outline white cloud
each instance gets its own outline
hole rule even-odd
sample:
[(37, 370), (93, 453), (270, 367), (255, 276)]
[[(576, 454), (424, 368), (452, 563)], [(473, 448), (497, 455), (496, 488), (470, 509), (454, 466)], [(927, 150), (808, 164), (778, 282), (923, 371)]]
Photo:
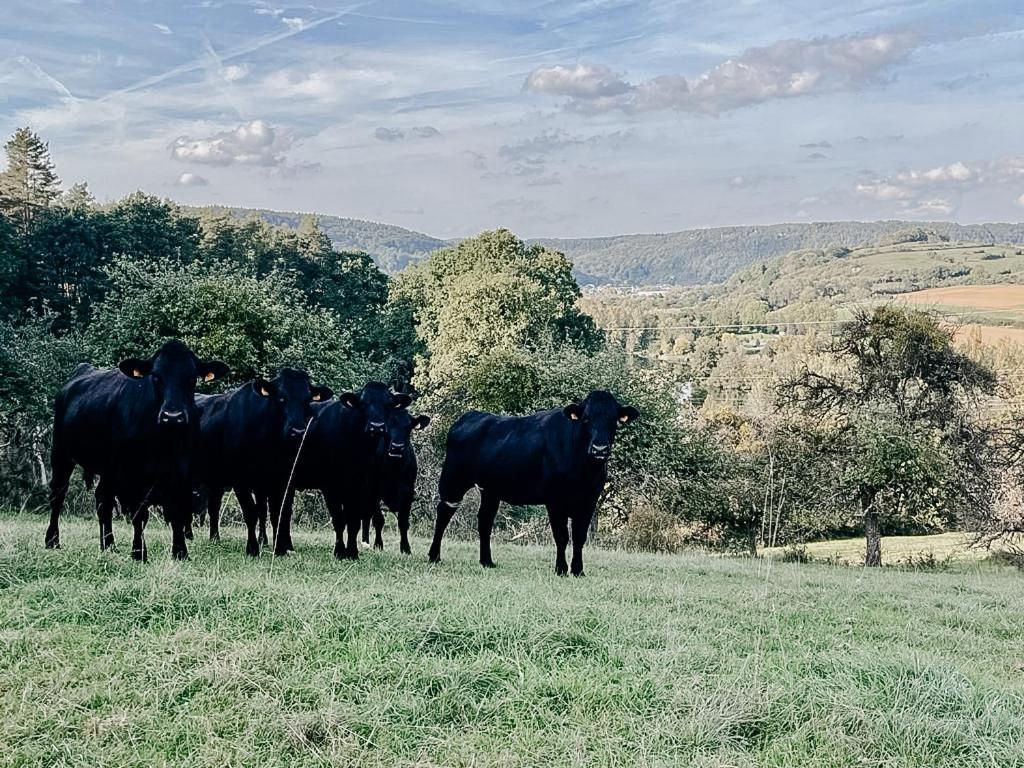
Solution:
[(572, 68), (563, 66), (541, 67), (536, 69), (528, 75), (524, 88), (528, 90), (562, 96), (589, 99), (613, 96), (631, 91), (632, 86), (613, 73), (606, 66), (578, 64)]
[(946, 217), (953, 213), (956, 207), (949, 199), (943, 198), (929, 198), (918, 201), (916, 205), (902, 209), (905, 214), (924, 217)]
[(195, 173), (185, 172), (178, 176), (174, 183), (175, 186), (184, 187), (200, 187), (207, 186), (210, 182), (204, 177)]
[(170, 27), (165, 24), (159, 23), (153, 23), (152, 26), (157, 30), (163, 34), (167, 35), (171, 35), (172, 31)]
[(440, 132), (437, 128), (427, 125), (425, 126), (414, 126), (407, 131), (400, 128), (389, 128), (382, 126), (375, 129), (373, 136), (379, 140), (387, 142), (396, 142), (401, 141), (407, 138), (417, 138), (428, 139), (440, 136)]
[(280, 167), (286, 164), (284, 153), (292, 146), (290, 137), (261, 120), (254, 120), (235, 129), (218, 133), (208, 137), (195, 139), (184, 135), (178, 138), (171, 144), (171, 157), (179, 161), (213, 165), (250, 165), (268, 167)]
[(524, 85), (526, 90), (570, 97), (569, 107), (578, 111), (590, 112), (617, 109), (628, 111), (646, 111), (672, 109), (713, 114), (779, 98), (854, 90), (881, 79), (884, 73), (908, 54), (914, 45), (913, 37), (904, 33), (880, 33), (875, 35), (780, 41), (768, 47), (749, 49), (737, 57), (731, 58), (691, 79), (681, 75), (665, 75), (637, 84), (630, 83), (603, 66), (578, 64), (573, 68), (559, 66), (538, 68), (529, 74)]
[(247, 76), (249, 70), (248, 66), (243, 64), (239, 65), (232, 64), (224, 67), (220, 71), (221, 76), (227, 81), (232, 82), (240, 80)]
[(322, 68), (310, 71), (282, 70), (272, 73), (263, 79), (261, 91), (271, 98), (284, 99), (294, 99), (300, 97), (326, 103), (335, 103), (348, 99), (355, 91), (364, 90), (378, 97), (382, 95), (380, 88), (390, 85), (396, 81), (395, 75), (391, 72), (359, 67), (339, 67), (331, 69)]
[(302, 31), (305, 26), (305, 20), (299, 17), (281, 17), (282, 22), (291, 29), (295, 31)]

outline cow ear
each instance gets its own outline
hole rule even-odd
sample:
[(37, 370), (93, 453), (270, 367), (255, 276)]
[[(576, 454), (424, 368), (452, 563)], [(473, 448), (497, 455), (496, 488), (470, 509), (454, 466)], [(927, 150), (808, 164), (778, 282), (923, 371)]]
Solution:
[(311, 402), (321, 402), (329, 400), (333, 397), (333, 391), (329, 388), (324, 386), (312, 387), (312, 391)]
[(619, 409), (619, 414), (618, 419), (620, 423), (627, 424), (639, 418), (639, 412), (636, 408), (629, 406), (621, 406)]
[(265, 379), (256, 376), (252, 383), (253, 390), (259, 395), (263, 397), (268, 398), (275, 394), (276, 388), (273, 383)]
[(424, 415), (419, 415), (413, 418), (413, 429), (424, 429), (430, 424), (431, 420), (430, 416)]
[(358, 408), (360, 404), (360, 399), (358, 394), (351, 392), (343, 392), (338, 397), (339, 401), (346, 407), (352, 409)]
[(230, 371), (227, 365), (223, 362), (217, 361), (197, 360), (197, 377), (205, 382), (209, 382), (226, 377)]
[(393, 406), (396, 408), (406, 408), (412, 402), (412, 398), (408, 394), (402, 393), (393, 393)]
[(576, 421), (582, 418), (583, 414), (582, 406), (576, 403), (571, 403), (564, 408), (563, 411), (567, 418)]
[(118, 365), (119, 370), (125, 375), (131, 378), (140, 379), (150, 374), (152, 370), (152, 361), (135, 358), (129, 358), (120, 362)]

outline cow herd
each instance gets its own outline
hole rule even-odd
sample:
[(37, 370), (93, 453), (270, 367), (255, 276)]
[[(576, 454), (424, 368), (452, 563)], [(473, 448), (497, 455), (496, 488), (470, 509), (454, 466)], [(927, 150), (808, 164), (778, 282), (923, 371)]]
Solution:
[[(132, 559), (147, 560), (145, 529), (151, 507), (160, 506), (172, 532), (172, 558), (186, 559), (195, 497), (205, 497), (211, 539), (219, 538), (219, 514), (224, 493), (231, 489), (237, 498), (247, 529), (246, 554), (256, 557), (267, 543), (266, 522), (271, 521), (274, 553), (281, 556), (294, 549), (290, 530), (295, 490), (320, 490), (335, 530), (335, 557), (357, 559), (360, 532), (366, 542), (371, 523), (375, 530), (375, 547), (382, 548), (383, 504), (397, 515), (401, 553), (411, 553), (408, 531), (418, 468), (410, 434), (429, 425), (430, 417), (410, 413), (411, 398), (378, 382), (367, 383), (360, 392), (334, 393), (326, 386), (315, 386), (305, 371), (283, 367), (273, 379), (256, 378), (223, 395), (196, 395), (196, 382), (221, 379), (229, 373), (223, 362), (200, 359), (181, 341), (168, 341), (149, 359), (127, 359), (111, 370), (80, 364), (55, 398), (49, 521), (44, 542), (49, 549), (60, 546), (59, 519), (74, 468), (80, 466), (88, 486), (94, 485), (101, 549), (113, 546), (112, 516), (116, 504), (133, 526)], [(442, 535), (465, 493), (475, 486), (481, 495), (478, 522), (481, 565), (492, 568), (491, 533), (500, 502), (546, 506), (556, 547), (556, 574), (584, 575), (582, 551), (596, 503), (607, 477), (607, 464), (618, 427), (639, 417), (635, 408), (620, 405), (611, 393), (594, 390), (582, 402), (520, 418), (472, 411), (459, 418), (449, 430), (439, 485), (435, 531), (428, 555), (431, 562), (440, 561)], [(572, 564), (565, 560), (572, 522)]]

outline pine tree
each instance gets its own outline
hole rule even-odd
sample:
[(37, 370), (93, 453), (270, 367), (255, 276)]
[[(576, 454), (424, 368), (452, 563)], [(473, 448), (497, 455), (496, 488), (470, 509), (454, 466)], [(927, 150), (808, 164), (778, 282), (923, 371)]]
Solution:
[(7, 167), (0, 175), (0, 209), (21, 233), (27, 232), (39, 211), (50, 206), (60, 193), (59, 182), (50, 157), (48, 145), (28, 127), (18, 128), (5, 145)]

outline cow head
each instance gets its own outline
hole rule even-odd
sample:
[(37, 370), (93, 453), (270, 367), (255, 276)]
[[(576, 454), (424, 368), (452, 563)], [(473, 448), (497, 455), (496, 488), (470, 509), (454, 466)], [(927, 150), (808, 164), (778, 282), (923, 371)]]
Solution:
[(387, 439), (382, 445), (389, 459), (399, 460), (405, 458), (409, 449), (411, 432), (416, 429), (423, 429), (428, 426), (431, 420), (429, 416), (423, 415), (412, 416), (406, 408), (392, 408), (386, 421)]
[(594, 462), (605, 462), (610, 458), (612, 446), (619, 426), (629, 423), (638, 418), (639, 412), (633, 407), (620, 405), (614, 396), (606, 391), (597, 390), (590, 393), (582, 403), (572, 403), (563, 409), (564, 415), (575, 424), (581, 435), (587, 448), (587, 454)]
[(382, 437), (387, 431), (387, 418), (394, 409), (405, 409), (411, 401), (411, 397), (406, 394), (392, 392), (387, 385), (380, 382), (368, 382), (359, 394), (348, 392), (339, 395), (339, 399), (345, 406), (358, 412), (361, 417), (364, 433), (372, 437)]
[(166, 342), (150, 359), (128, 358), (117, 365), (121, 372), (134, 379), (149, 380), (159, 406), (157, 410), (157, 423), (163, 426), (186, 426), (194, 416), (195, 405), (194, 401), (196, 380), (211, 381), (226, 376), (230, 369), (220, 361), (201, 360), (182, 342), (174, 340)]
[(313, 386), (307, 371), (290, 368), (282, 368), (273, 380), (257, 378), (252, 382), (252, 388), (260, 397), (267, 398), (275, 407), (281, 415), (282, 438), (286, 440), (300, 440), (314, 415), (311, 403), (329, 400), (334, 394), (329, 388), (321, 386)]

